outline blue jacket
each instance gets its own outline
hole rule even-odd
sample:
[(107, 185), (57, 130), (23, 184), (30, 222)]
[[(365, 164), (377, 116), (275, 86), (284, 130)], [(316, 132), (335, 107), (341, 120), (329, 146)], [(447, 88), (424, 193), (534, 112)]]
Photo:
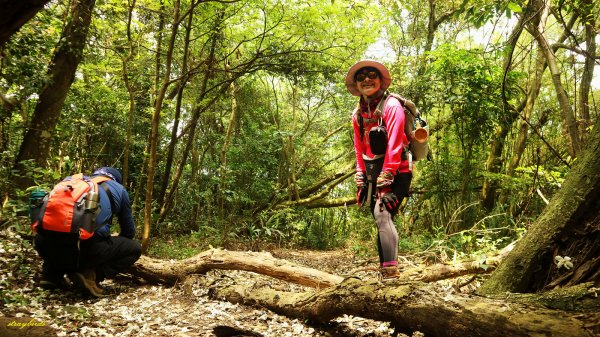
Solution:
[[(134, 224), (129, 195), (125, 188), (119, 183), (113, 180), (109, 180), (99, 185), (99, 201), (102, 209), (96, 219), (97, 226), (102, 226), (93, 234), (102, 237), (108, 237), (110, 236), (113, 214), (117, 217), (120, 228), (120, 235), (130, 239), (134, 238), (136, 231), (135, 222)], [(114, 203), (114, 210), (111, 204), (110, 200), (102, 185), (107, 186), (112, 195)]]

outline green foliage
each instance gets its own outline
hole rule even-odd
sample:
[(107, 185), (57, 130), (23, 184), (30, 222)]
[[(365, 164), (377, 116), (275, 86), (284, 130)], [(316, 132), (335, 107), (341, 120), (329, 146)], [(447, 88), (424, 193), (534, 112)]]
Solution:
[(183, 259), (191, 257), (214, 246), (219, 246), (218, 244), (210, 241), (211, 236), (208, 236), (208, 241), (206, 233), (198, 232), (193, 232), (186, 235), (179, 235), (175, 236), (163, 235), (158, 239), (152, 241), (148, 255), (153, 257), (165, 259)]
[(432, 102), (432, 107), (426, 116), (432, 128), (436, 130), (430, 140), (434, 160), (418, 164), (413, 184), (427, 191), (414, 202), (419, 206), (411, 209), (418, 220), (417, 224), (423, 224), (426, 230), (442, 226), (452, 232), (471, 227), (481, 215), (477, 207), (466, 206), (479, 200), (479, 190), (486, 172), (484, 165), (487, 156), (489, 140), (494, 136), (494, 128), (504, 121), (506, 113), (503, 109), (500, 92), (503, 75), (501, 68), (488, 61), (490, 56), (477, 51), (460, 49), (450, 45), (442, 45), (432, 53), (433, 61), (428, 69), (427, 99)]
[[(376, 231), (368, 212), (351, 207), (308, 209), (288, 205), (323, 192), (325, 184), (303, 193), (328, 177), (350, 170), (354, 159), (350, 113), (357, 100), (347, 93), (342, 80), (349, 66), (365, 55), (385, 60), (393, 75), (392, 90), (416, 101), (430, 124), (432, 161), (417, 162), (413, 182), (413, 193), (397, 223), (403, 251), (438, 249), (435, 254), (480, 254), (518, 235), (545, 207), (540, 195), (552, 196), (568, 171), (532, 132), (520, 166), (513, 175), (487, 172), (484, 163), (497, 127), (510, 121), (502, 100), (502, 91), (511, 105), (518, 106), (531, 79), (529, 65), (533, 63), (531, 37), (522, 37), (504, 87), (503, 41), (476, 49), (455, 46), (456, 37), (475, 27), (486, 27), (497, 19), (525, 11), (527, 4), (519, 1), (436, 1), (437, 31), (429, 31), (429, 7), (421, 1), (275, 1), (199, 2), (193, 11), (184, 0), (180, 13), (193, 13), (190, 27), (184, 16), (174, 38), (170, 78), (164, 79), (173, 18), (173, 1), (137, 0), (128, 28), (128, 2), (112, 0), (97, 2), (85, 52), (64, 105), (45, 169), (32, 166), (29, 172), (37, 186), (49, 187), (65, 175), (78, 171), (87, 172), (100, 165), (123, 167), (128, 159), (130, 191), (139, 224), (145, 197), (150, 122), (162, 82), (168, 81), (158, 131), (158, 156), (154, 191), (158, 191), (166, 178), (169, 191), (176, 171), (182, 170), (166, 219), (153, 228), (152, 250), (156, 256), (186, 257), (208, 245), (221, 246), (243, 241), (254, 249), (266, 245), (294, 245), (323, 249), (347, 246), (359, 254), (374, 254)], [(0, 93), (19, 102), (11, 108), (0, 107), (0, 176), (9, 177), (22, 139), (30, 123), (53, 49), (58, 45), (66, 9), (63, 3), (52, 2), (16, 34), (3, 50), (0, 78)], [(550, 146), (566, 153), (560, 113), (550, 78), (545, 77), (531, 120)], [(3, 194), (2, 223), (26, 227), (26, 190), (13, 190), (13, 182), (0, 178), (0, 190)], [(483, 179), (498, 181), (503, 196), (493, 213), (486, 213), (478, 206)], [(332, 189), (326, 198), (352, 197), (355, 188), (349, 178)], [(374, 51), (373, 44), (383, 37), (392, 48)], [(169, 169), (165, 159), (171, 144), (175, 160)], [(564, 3), (562, 14), (572, 14), (573, 4)], [(191, 29), (188, 50), (184, 49), (187, 27)], [(512, 149), (507, 145), (502, 160), (508, 162)], [(155, 192), (153, 221), (160, 209)], [(514, 128), (504, 141), (511, 145), (516, 132)], [(568, 87), (570, 97), (580, 97), (575, 88)], [(177, 137), (170, 144), (173, 128)], [(573, 73), (581, 73), (575, 62)], [(181, 102), (176, 100), (181, 85)]]
[(458, 13), (464, 13), (465, 20), (474, 24), (477, 28), (481, 27), (496, 17), (503, 15), (510, 19), (514, 15), (522, 12), (527, 3), (520, 4), (519, 1), (507, 0), (509, 1), (463, 1), (461, 5), (461, 11)]
[(9, 95), (15, 95), (19, 101), (25, 100), (32, 95), (36, 95), (45, 83), (47, 61), (51, 55), (55, 43), (59, 38), (63, 24), (60, 20), (59, 8), (52, 7), (47, 10), (42, 11), (33, 19), (34, 23), (25, 25), (7, 43), (2, 52), (2, 76), (0, 80), (0, 86), (3, 92)]
[[(11, 227), (20, 233), (30, 233), (29, 212), (29, 197), (32, 191), (39, 189), (47, 191), (51, 190), (55, 183), (62, 179), (60, 172), (49, 169), (44, 169), (37, 167), (31, 161), (26, 161), (21, 164), (25, 167), (29, 167), (26, 172), (36, 184), (24, 190), (23, 189), (15, 188), (13, 183), (5, 179), (0, 180), (0, 191), (11, 191), (14, 197), (4, 199), (0, 209), (0, 227)], [(0, 174), (6, 177), (13, 175), (9, 167), (4, 166), (0, 168)]]
[(431, 263), (444, 262), (451, 260), (470, 260), (481, 261), (483, 267), (487, 255), (503, 248), (517, 238), (521, 237), (524, 232), (524, 223), (515, 223), (505, 211), (481, 218), (472, 228), (449, 234), (446, 227), (435, 227), (429, 232), (414, 233), (409, 236), (400, 237), (399, 252), (404, 255), (417, 254)]

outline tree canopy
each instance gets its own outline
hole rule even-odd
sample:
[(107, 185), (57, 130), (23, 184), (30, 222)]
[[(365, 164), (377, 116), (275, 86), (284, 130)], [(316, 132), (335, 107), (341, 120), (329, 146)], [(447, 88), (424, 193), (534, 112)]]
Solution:
[[(184, 277), (213, 268), (259, 270), (321, 290), (293, 294), (257, 286), (252, 293), (244, 287), (209, 285), (217, 296), (236, 302), (258, 304), (284, 314), (325, 323), (344, 311), (390, 321), (401, 328), (451, 336), (497, 327), (496, 334), (556, 333), (575, 328), (583, 337), (598, 331), (597, 298), (588, 300), (600, 281), (600, 135), (597, 44), (599, 7), (593, 0), (474, 1), (470, 0), (335, 1), (221, 0), (33, 0), (2, 3), (0, 18), (0, 230), (11, 227), (28, 234), (28, 195), (34, 189), (48, 189), (63, 177), (105, 166), (120, 168), (132, 201), (135, 220), (146, 256), (136, 266), (138, 274), (152, 282), (174, 284)], [(412, 281), (387, 287), (376, 281), (364, 282), (290, 265), (261, 253), (224, 252), (212, 247), (247, 247), (254, 250), (270, 245), (326, 249), (344, 247), (360, 256), (373, 254), (375, 232), (366, 210), (356, 207), (351, 113), (358, 100), (347, 92), (343, 79), (349, 66), (366, 57), (384, 62), (393, 74), (390, 90), (415, 101), (429, 124), (429, 157), (414, 164), (412, 188), (395, 221), (400, 237), (400, 254), (415, 254), (442, 271), (437, 274), (417, 268), (403, 272)], [(474, 273), (496, 270), (477, 290), (488, 298), (438, 298), (426, 282), (444, 274)], [(569, 298), (540, 308), (522, 297), (497, 299), (506, 292), (530, 292), (551, 291), (531, 301), (548, 303), (554, 295)], [(495, 307), (505, 300), (533, 314), (518, 321)], [(516, 242), (499, 266), (490, 254)], [(387, 313), (388, 294), (406, 305)], [(582, 305), (587, 317), (567, 313), (574, 302)], [(448, 269), (442, 263), (465, 258), (472, 262)], [(187, 257), (169, 264), (152, 256)], [(376, 296), (371, 309), (363, 303)], [(446, 314), (429, 319), (442, 309)], [(199, 248), (211, 248), (198, 255)]]
[(221, 245), (239, 239), (258, 244), (267, 242), (325, 248), (372, 237), (373, 232), (363, 224), (369, 216), (354, 207), (353, 162), (350, 114), (356, 102), (342, 84), (347, 68), (361, 58), (375, 58), (387, 64), (393, 75), (391, 90), (415, 101), (430, 125), (430, 158), (416, 164), (411, 196), (400, 213), (401, 250), (435, 248), (436, 254), (473, 254), (503, 246), (524, 233), (556, 192), (586, 146), (597, 115), (596, 44), (598, 7), (588, 0), (552, 2), (486, 1), (296, 1), (292, 2), (243, 0), (219, 1), (186, 0), (70, 1), (54, 0), (34, 15), (22, 13), (22, 27), (1, 28), (6, 37), (0, 58), (0, 143), (3, 199), (2, 224), (12, 224), (27, 211), (26, 195), (33, 188), (47, 188), (64, 176), (106, 165), (121, 169), (132, 199), (145, 250), (152, 246), (152, 238), (193, 233)]

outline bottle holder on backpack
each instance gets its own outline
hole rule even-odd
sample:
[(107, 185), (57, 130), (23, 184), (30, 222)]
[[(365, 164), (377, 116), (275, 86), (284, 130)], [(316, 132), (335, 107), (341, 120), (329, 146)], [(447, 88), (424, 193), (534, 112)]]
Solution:
[(429, 139), (429, 128), (427, 122), (417, 115), (416, 122), (416, 129), (412, 131), (411, 136), (410, 149), (413, 156), (414, 160), (421, 160), (427, 158), (429, 150), (428, 137)]
[(29, 214), (30, 220), (32, 224), (39, 220), (42, 209), (45, 202), (47, 200), (48, 192), (39, 189), (35, 189), (30, 195), (29, 200)]

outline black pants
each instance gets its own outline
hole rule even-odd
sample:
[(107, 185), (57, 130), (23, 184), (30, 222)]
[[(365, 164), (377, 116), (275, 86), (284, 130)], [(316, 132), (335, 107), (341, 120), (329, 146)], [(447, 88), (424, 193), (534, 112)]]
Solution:
[(82, 242), (81, 249), (82, 255), (80, 267), (84, 269), (87, 268), (95, 268), (97, 281), (101, 281), (105, 278), (109, 278), (114, 276), (119, 272), (123, 271), (137, 261), (141, 255), (141, 246), (138, 242), (122, 236), (112, 236), (107, 238), (99, 237), (94, 237), (87, 241)]
[(67, 273), (89, 268), (96, 268), (97, 281), (102, 281), (104, 278), (111, 277), (124, 270), (138, 260), (141, 255), (141, 245), (136, 241), (120, 236), (114, 236), (107, 238), (96, 236), (84, 241), (79, 241), (79, 247), (77, 241), (69, 240), (61, 240), (51, 235), (44, 235), (44, 236), (37, 234), (34, 240), (34, 246), (40, 256), (44, 260), (42, 269), (43, 277), (51, 280), (58, 279)]
[(63, 280), (64, 274), (77, 271), (79, 263), (79, 249), (76, 237), (67, 235), (55, 235), (52, 233), (47, 233), (44, 235), (37, 234), (34, 238), (33, 245), (39, 256), (43, 259), (42, 268), (42, 279), (53, 283), (57, 286), (63, 285)]

